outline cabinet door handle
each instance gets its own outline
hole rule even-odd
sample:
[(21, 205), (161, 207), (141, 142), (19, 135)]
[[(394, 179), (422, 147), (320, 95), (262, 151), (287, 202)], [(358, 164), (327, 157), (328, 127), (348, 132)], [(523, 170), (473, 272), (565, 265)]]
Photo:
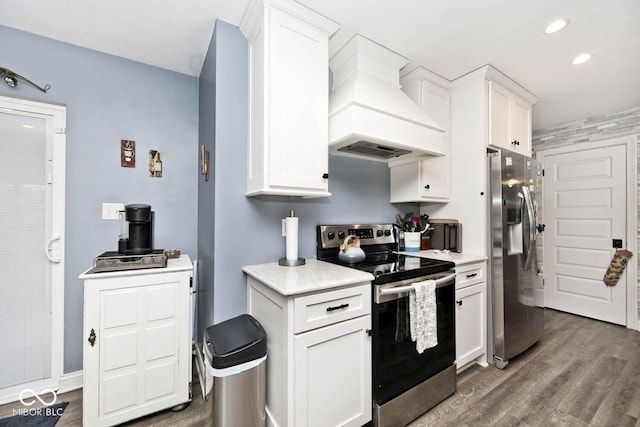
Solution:
[(95, 345), (96, 336), (95, 331), (94, 329), (91, 329), (90, 334), (88, 340), (88, 341), (92, 347)]
[(373, 334), (373, 333), (372, 329), (367, 329), (364, 331), (368, 334), (367, 335), (371, 337)]
[(425, 185), (424, 188), (426, 189), (430, 189), (430, 185)]
[(333, 306), (327, 307), (326, 311), (329, 312), (349, 307), (349, 303), (344, 303), (342, 304), (337, 306)]
[(462, 306), (463, 302), (462, 300), (457, 300), (456, 303), (460, 306)]
[(466, 276), (467, 278), (471, 278), (477, 276), (477, 273), (470, 273), (472, 274), (467, 274)]
[(328, 173), (324, 173), (322, 176), (323, 179), (327, 179), (329, 178), (329, 174)]

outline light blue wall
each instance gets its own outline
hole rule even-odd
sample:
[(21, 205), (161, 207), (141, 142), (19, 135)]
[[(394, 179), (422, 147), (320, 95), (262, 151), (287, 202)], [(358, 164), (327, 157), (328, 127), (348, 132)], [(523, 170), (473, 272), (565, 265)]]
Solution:
[[(118, 221), (101, 221), (101, 202), (149, 203), (156, 213), (155, 234), (155, 248), (177, 248), (196, 257), (198, 105), (198, 82), (195, 78), (0, 26), (0, 66), (8, 68), (41, 85), (50, 84), (52, 88), (45, 94), (21, 83), (14, 90), (0, 82), (0, 94), (31, 98), (39, 101), (62, 103), (67, 105), (67, 169), (66, 173), (65, 298), (64, 371), (68, 373), (82, 369), (83, 284), (77, 276), (91, 266), (94, 257), (108, 250), (117, 250)], [(120, 168), (120, 139), (135, 139), (137, 158), (135, 169)], [(163, 178), (148, 178), (147, 168), (148, 149), (157, 149), (163, 152)]]
[[(281, 218), (287, 216), (289, 209), (295, 209), (299, 220), (299, 255), (308, 259), (315, 256), (315, 227), (319, 224), (363, 222), (393, 222), (396, 212), (417, 211), (417, 205), (393, 205), (389, 203), (390, 188), (388, 167), (383, 163), (329, 156), (329, 191), (333, 193), (330, 198), (306, 200), (292, 197), (245, 197), (247, 174), (247, 139), (248, 117), (247, 90), (247, 42), (238, 28), (218, 20), (207, 62), (217, 64), (211, 68), (205, 67), (200, 82), (200, 95), (215, 96), (215, 106), (211, 105), (210, 100), (200, 100), (201, 107), (206, 106), (206, 114), (201, 109), (200, 136), (207, 135), (201, 142), (212, 148), (213, 166), (212, 177), (207, 184), (200, 178), (200, 197), (214, 195), (215, 204), (199, 205), (199, 260), (207, 264), (204, 272), (201, 267), (200, 287), (206, 289), (199, 297), (200, 310), (213, 307), (213, 314), (200, 312), (200, 329), (209, 325), (206, 321), (219, 322), (246, 312), (246, 278), (242, 271), (244, 265), (275, 262), (285, 254), (284, 239), (281, 235)], [(215, 123), (215, 137), (212, 137), (211, 123)], [(214, 218), (215, 234), (210, 224)]]

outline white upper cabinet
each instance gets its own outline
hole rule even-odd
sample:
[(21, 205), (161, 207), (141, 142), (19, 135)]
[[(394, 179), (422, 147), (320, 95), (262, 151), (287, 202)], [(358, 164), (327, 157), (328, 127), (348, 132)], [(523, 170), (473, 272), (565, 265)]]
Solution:
[(264, 195), (275, 195), (313, 197), (326, 197), (330, 195), (328, 191), (328, 95), (329, 89), (328, 38), (339, 29), (336, 23), (293, 1), (287, 0), (258, 0), (250, 2), (239, 27), (249, 42), (249, 135), (247, 196)]
[(412, 202), (448, 202), (450, 195), (450, 163), (451, 159), (449, 154), (450, 102), (449, 82), (422, 67), (418, 67), (409, 73), (402, 76), (400, 80), (402, 90), (445, 130), (442, 136), (442, 144), (444, 156), (434, 157), (430, 156), (414, 158), (408, 161), (389, 162), (391, 185), (391, 195), (390, 199), (391, 203)]
[(488, 144), (496, 148), (502, 148), (514, 151), (530, 157), (532, 148), (531, 141), (532, 132), (531, 115), (532, 103), (527, 101), (502, 85), (495, 81), (489, 79), (489, 137)]

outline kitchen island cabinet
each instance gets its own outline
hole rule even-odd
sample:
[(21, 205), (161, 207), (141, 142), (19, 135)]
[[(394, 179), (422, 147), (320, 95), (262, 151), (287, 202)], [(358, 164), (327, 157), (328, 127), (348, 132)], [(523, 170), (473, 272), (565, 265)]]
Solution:
[(191, 372), (190, 296), (191, 292), (190, 283), (194, 267), (186, 254), (177, 259), (169, 259), (166, 268), (157, 268), (95, 273), (89, 270), (79, 276), (84, 282), (83, 407), (83, 426), (111, 426), (188, 402), (190, 398)]
[(298, 196), (309, 198), (328, 197), (328, 100), (329, 72), (328, 67), (329, 37), (339, 29), (336, 23), (296, 2), (287, 0), (255, 0), (250, 2), (240, 24), (240, 29), (249, 42), (249, 130), (247, 196), (265, 195)]
[(306, 265), (295, 267), (280, 266), (276, 263), (248, 266), (242, 270), (247, 274), (248, 292), (248, 312), (261, 323), (267, 334), (268, 357), (267, 362), (267, 425), (296, 427), (337, 425), (362, 426), (371, 420), (371, 338), (368, 333), (371, 326), (371, 281), (373, 277), (368, 273), (315, 260), (307, 260)]

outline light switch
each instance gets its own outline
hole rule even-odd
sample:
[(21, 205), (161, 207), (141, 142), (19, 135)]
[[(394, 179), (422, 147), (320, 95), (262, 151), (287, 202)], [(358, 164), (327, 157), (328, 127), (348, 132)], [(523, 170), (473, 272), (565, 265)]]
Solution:
[(102, 220), (119, 220), (119, 211), (124, 210), (124, 204), (120, 203), (102, 203)]

